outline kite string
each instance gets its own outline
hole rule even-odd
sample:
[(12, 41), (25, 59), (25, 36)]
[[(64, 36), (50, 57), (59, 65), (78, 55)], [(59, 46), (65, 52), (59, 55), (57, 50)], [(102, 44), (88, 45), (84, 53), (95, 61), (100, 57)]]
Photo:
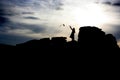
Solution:
[[(55, 37), (55, 34), (58, 33), (62, 33), (63, 31), (63, 34), (68, 34), (69, 32), (68, 33), (69, 29), (68, 29), (71, 25), (62, 24), (60, 25), (59, 25), (53, 33), (52, 36), (49, 37)], [(66, 28), (66, 31), (65, 29), (63, 30), (60, 28)], [(69, 27), (68, 28), (68, 26), (69, 26)], [(64, 32), (64, 30), (65, 30), (65, 31)], [(50, 35), (50, 34), (49, 33), (49, 35)], [(70, 34), (69, 33), (69, 35), (70, 35)]]

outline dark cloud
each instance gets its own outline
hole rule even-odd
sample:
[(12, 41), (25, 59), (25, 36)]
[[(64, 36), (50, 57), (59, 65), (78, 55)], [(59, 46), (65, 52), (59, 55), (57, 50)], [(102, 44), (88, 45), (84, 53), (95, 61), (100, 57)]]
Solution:
[[(32, 10), (34, 11), (34, 9), (48, 9), (58, 10), (62, 10), (63, 9), (62, 6), (63, 5), (62, 0), (0, 0), (0, 22), (1, 24), (0, 25), (5, 23), (6, 22), (7, 24), (8, 20), (7, 21), (8, 18), (6, 17), (15, 16), (17, 15), (22, 17), (24, 15), (34, 15), (35, 12), (30, 11), (27, 11), (28, 6), (30, 8), (35, 8)], [(31, 16), (27, 16), (29, 17), (24, 17), (25, 19), (29, 19), (38, 20), (39, 18)], [(21, 9), (25, 9), (26, 10), (21, 10)]]
[[(6, 0), (2, 0), (2, 1), (0, 1), (0, 16), (15, 16), (15, 15), (20, 15), (20, 13), (13, 9), (15, 8), (15, 5), (11, 5), (9, 3), (5, 2)], [(2, 1), (4, 1), (2, 2)], [(4, 2), (4, 3), (3, 2)]]
[[(63, 10), (62, 5), (63, 7), (63, 2), (62, 1), (64, 0), (0, 0), (0, 16), (11, 16), (20, 15), (31, 14), (31, 15), (35, 13), (31, 11), (27, 11), (28, 9), (26, 8), (30, 8), (34, 10), (38, 9), (41, 10), (39, 9), (44, 9), (59, 10)], [(20, 9), (26, 9), (26, 11), (22, 10)], [(32, 17), (31, 18), (32, 20)]]
[(0, 3), (1, 5), (5, 7), (5, 6), (9, 7), (7, 6), (13, 7), (17, 6), (22, 7), (27, 7), (40, 8), (38, 9), (42, 8), (46, 8), (53, 9), (62, 10), (57, 8), (61, 8), (62, 5), (63, 7), (63, 2), (62, 1), (64, 0), (1, 0)]
[(6, 9), (1, 9), (0, 7), (0, 16), (4, 16), (8, 15), (11, 16), (13, 14), (10, 13), (6, 13), (8, 12), (4, 10)]
[(22, 12), (22, 14), (34, 14), (34, 12)]
[[(30, 30), (35, 33), (37, 33), (44, 32), (45, 28), (45, 27), (42, 26), (44, 25), (34, 25), (22, 23), (18, 23), (11, 21), (8, 17), (0, 16), (0, 32), (7, 32), (9, 30), (20, 29), (24, 29), (22, 30), (26, 29)], [(33, 17), (29, 16), (30, 17), (24, 17), (27, 19), (35, 19), (33, 20), (39, 19), (37, 17)]]
[(113, 32), (113, 35), (116, 35), (114, 36), (118, 39), (116, 40), (120, 40), (120, 25), (115, 25), (112, 27), (116, 30)]
[(16, 23), (11, 21), (7, 18), (5, 17), (1, 17), (0, 15), (0, 43), (11, 44), (15, 44), (13, 45), (27, 41), (33, 38), (26, 36), (23, 34), (17, 34), (13, 32), (13, 34), (9, 34), (9, 31), (17, 31), (15, 30), (26, 31), (27, 30), (31, 32), (28, 32), (30, 33), (24, 32), (28, 34), (32, 34), (36, 33), (34, 34), (44, 33), (46, 29), (46, 27), (42, 25), (33, 25), (22, 23)]
[(116, 6), (120, 6), (120, 3), (114, 3), (111, 5)]
[(112, 5), (112, 2), (108, 2), (110, 1), (106, 2), (102, 2), (102, 4)]
[(64, 5), (63, 2), (63, 0), (37, 0), (32, 4), (36, 7), (43, 8), (44, 9), (48, 9), (59, 10), (63, 10), (62, 6)]
[[(30, 24), (16, 24), (16, 26), (18, 26), (18, 28), (17, 29), (28, 29), (31, 30), (33, 33), (43, 33), (45, 31), (45, 27), (41, 26), (41, 25), (30, 25)], [(19, 25), (19, 26), (18, 26)]]
[(5, 24), (7, 22), (9, 22), (9, 19), (5, 17), (1, 16), (0, 17), (0, 25)]
[(11, 6), (9, 7), (14, 6), (26, 6), (30, 3), (28, 2), (32, 0), (1, 0), (0, 3), (1, 4), (4, 6)]
[(16, 44), (25, 42), (29, 40), (32, 40), (34, 38), (23, 36), (18, 35), (6, 34), (0, 34), (0, 43), (12, 45), (15, 45)]
[[(8, 25), (12, 23), (9, 22), (9, 17), (13, 16), (17, 16), (21, 17), (25, 15), (31, 15), (27, 17), (24, 17), (24, 19), (28, 19), (37, 20), (40, 18), (36, 17), (33, 16), (35, 12), (34, 13), (34, 9), (49, 9), (58, 10), (62, 10), (62, 7), (61, 6), (63, 5), (62, 0), (0, 0), (0, 25), (3, 25), (4, 23), (8, 23)], [(31, 8), (33, 10), (31, 11), (27, 11), (27, 8)], [(13, 24), (13, 26), (17, 26), (15, 25)], [(23, 9), (25, 10), (22, 10)]]
[(28, 16), (29, 17), (25, 17), (23, 18), (28, 19), (39, 20), (39, 18), (38, 17)]
[(46, 21), (49, 21), (46, 19), (41, 19), (38, 17), (31, 16), (22, 17), (25, 19), (34, 20)]
[(21, 23), (17, 23), (9, 22), (10, 23), (4, 24), (4, 25), (0, 27), (0, 31), (2, 32), (6, 32), (10, 30), (14, 30), (18, 29), (23, 30), (30, 30), (34, 33), (43, 33), (45, 31), (45, 27), (44, 27), (41, 25), (33, 25)]
[(100, 3), (109, 5), (114, 6), (120, 6), (120, 0), (101, 0), (95, 3)]
[[(10, 44), (14, 45), (20, 43), (22, 43), (29, 40), (34, 39), (31, 37), (25, 36), (25, 34), (29, 34), (28, 35), (36, 33), (34, 34), (37, 34), (44, 33), (46, 28), (41, 25), (33, 25), (27, 24), (17, 23), (9, 22), (9, 23), (2, 25), (0, 25), (0, 43)], [(19, 31), (19, 30), (24, 32), (24, 34), (20, 34), (18, 33), (19, 34), (14, 33), (17, 31)], [(9, 32), (10, 31), (16, 31), (11, 34)], [(26, 30), (29, 31), (31, 32), (26, 32)]]
[[(109, 29), (105, 32), (112, 34), (116, 37), (117, 40), (120, 40), (120, 24), (114, 24), (111, 23), (110, 25), (109, 23), (107, 28)], [(107, 27), (103, 27), (105, 28)], [(106, 30), (107, 29), (105, 29), (105, 30)]]
[(12, 16), (17, 15), (19, 14), (15, 12), (10, 8), (0, 7), (0, 16)]
[(57, 7), (56, 10), (63, 10), (63, 8), (59, 7)]

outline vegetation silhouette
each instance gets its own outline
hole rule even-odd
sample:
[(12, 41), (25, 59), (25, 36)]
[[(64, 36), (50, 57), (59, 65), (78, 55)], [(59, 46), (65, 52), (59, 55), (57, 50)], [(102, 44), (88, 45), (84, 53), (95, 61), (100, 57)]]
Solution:
[(78, 51), (78, 52), (82, 51), (86, 52), (87, 51), (94, 52), (98, 52), (95, 50), (98, 50), (102, 52), (109, 51), (120, 51), (120, 49), (118, 45), (117, 44), (116, 38), (111, 34), (107, 34), (103, 31), (100, 29), (96, 27), (88, 26), (83, 26), (85, 27), (80, 27), (79, 30), (78, 37), (78, 41), (75, 41), (74, 38), (75, 29), (70, 27), (72, 30), (72, 32), (70, 36), (72, 35), (72, 41), (68, 41), (67, 43), (67, 37), (52, 37), (51, 39), (49, 38), (45, 38), (38, 40), (31, 40), (24, 43), (18, 44), (14, 45), (16, 46), (0, 45), (0, 48), (9, 49), (11, 47), (15, 49), (19, 49), (20, 50), (24, 49), (29, 51), (30, 50), (37, 51), (47, 49), (55, 50), (56, 49), (62, 50), (62, 49), (67, 50), (69, 50), (67, 49), (72, 50), (76, 52)]

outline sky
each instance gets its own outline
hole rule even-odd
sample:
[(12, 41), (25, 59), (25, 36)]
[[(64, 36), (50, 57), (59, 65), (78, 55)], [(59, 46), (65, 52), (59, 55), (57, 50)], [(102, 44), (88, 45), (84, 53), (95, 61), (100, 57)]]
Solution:
[[(95, 26), (99, 28), (100, 28), (107, 33), (113, 34), (116, 38), (119, 44), (120, 44), (120, 0), (0, 0), (0, 43), (10, 44), (14, 45), (16, 44), (25, 42), (32, 39), (39, 39), (49, 37), (49, 38), (54, 37), (62, 36), (67, 38), (68, 42), (70, 40), (69, 36), (71, 32), (69, 25), (73, 27), (75, 27), (76, 31), (75, 36), (76, 37), (75, 39), (77, 40), (79, 28), (83, 26)], [(62, 25), (65, 24), (65, 26)]]

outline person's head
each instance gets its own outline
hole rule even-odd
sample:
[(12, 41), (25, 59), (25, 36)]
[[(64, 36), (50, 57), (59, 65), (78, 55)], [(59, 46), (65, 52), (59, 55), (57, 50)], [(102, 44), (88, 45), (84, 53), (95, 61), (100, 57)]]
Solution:
[(75, 28), (72, 29), (75, 30)]

